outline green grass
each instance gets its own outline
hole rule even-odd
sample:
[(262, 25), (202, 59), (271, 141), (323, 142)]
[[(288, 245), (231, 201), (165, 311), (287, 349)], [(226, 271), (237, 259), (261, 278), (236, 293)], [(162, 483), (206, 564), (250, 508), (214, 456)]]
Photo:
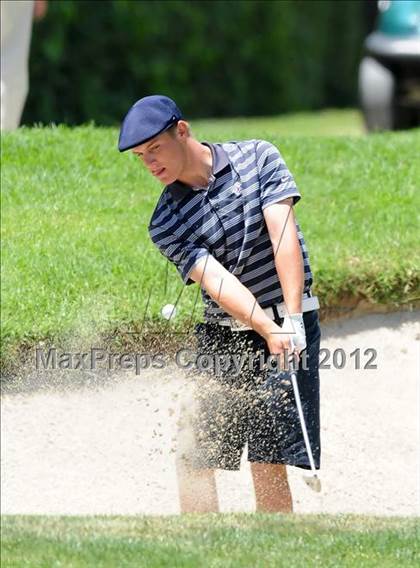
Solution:
[(277, 567), (304, 568), (320, 566), (325, 567), (362, 567), (401, 568), (418, 566), (420, 559), (418, 548), (419, 521), (413, 518), (385, 518), (373, 517), (316, 515), (289, 516), (262, 514), (248, 515), (244, 514), (152, 517), (66, 517), (4, 516), (2, 534), (3, 551), (2, 568), (20, 567), (93, 567), (97, 568), (148, 567), (234, 568)]
[(316, 113), (312, 112), (304, 112), (293, 114), (282, 115), (278, 117), (256, 117), (200, 120), (193, 123), (194, 131), (198, 135), (202, 134), (216, 140), (230, 139), (255, 138), (268, 139), (295, 136), (362, 136), (365, 132), (362, 117), (358, 110), (340, 110), (328, 109)]
[[(45, 339), (76, 338), (81, 342), (93, 341), (102, 334), (140, 328), (145, 318), (156, 328), (160, 307), (166, 303), (174, 303), (180, 294), (178, 325), (185, 326), (200, 292), (198, 285), (184, 287), (174, 267), (170, 266), (149, 241), (147, 225), (161, 190), (160, 184), (148, 175), (132, 155), (116, 152), (117, 133), (115, 129), (90, 126), (71, 128), (62, 126), (21, 130), (2, 136), (2, 360), (14, 358), (17, 347)], [(305, 123), (309, 134), (337, 126), (339, 120), (350, 126), (357, 114), (332, 111), (321, 115), (205, 122), (192, 125), (199, 139), (209, 139), (266, 137), (278, 146), (295, 177), (303, 197), (296, 207), (296, 214), (308, 245), (315, 282), (314, 288), (324, 307), (338, 305), (343, 297), (358, 296), (376, 302), (399, 304), (419, 295), (419, 253), (416, 215), (420, 208), (418, 189), (420, 174), (420, 131), (367, 136), (303, 136)], [(201, 300), (192, 320), (199, 318)]]

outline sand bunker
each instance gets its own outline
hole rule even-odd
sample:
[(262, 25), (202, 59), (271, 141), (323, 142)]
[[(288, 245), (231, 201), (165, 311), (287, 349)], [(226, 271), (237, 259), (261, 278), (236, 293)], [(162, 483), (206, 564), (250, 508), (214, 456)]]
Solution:
[[(176, 427), (184, 382), (180, 368), (175, 366), (161, 370), (143, 370), (138, 376), (131, 370), (98, 387), (82, 387), (63, 391), (46, 388), (27, 393), (5, 394), (2, 400), (2, 512), (8, 514), (176, 514), (179, 510), (175, 470)], [(316, 512), (391, 515), (415, 515), (419, 513), (418, 461), (419, 421), (419, 356), (420, 334), (419, 311), (390, 314), (372, 315), (322, 326), (322, 348), (330, 351), (324, 353), (325, 363), (332, 367), (321, 370), (321, 386), (322, 494), (314, 494), (302, 481), (302, 469), (288, 468), (295, 512), (305, 513)], [(240, 472), (218, 472), (217, 479), (221, 511), (251, 511), (255, 509), (250, 474), (245, 452)], [(370, 362), (376, 369), (363, 368)]]

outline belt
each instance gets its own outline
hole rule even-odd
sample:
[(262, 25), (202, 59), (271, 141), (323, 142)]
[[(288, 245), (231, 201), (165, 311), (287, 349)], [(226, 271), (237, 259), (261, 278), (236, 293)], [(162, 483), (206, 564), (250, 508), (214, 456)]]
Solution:
[[(283, 318), (289, 313), (284, 302), (282, 303), (273, 305), (263, 309), (264, 312), (270, 319), (275, 320), (276, 317)], [(220, 325), (230, 327), (232, 331), (241, 331), (252, 330), (252, 328), (233, 318), (227, 318), (214, 321)], [(318, 309), (320, 308), (319, 301), (317, 296), (302, 297), (302, 312), (306, 312)]]

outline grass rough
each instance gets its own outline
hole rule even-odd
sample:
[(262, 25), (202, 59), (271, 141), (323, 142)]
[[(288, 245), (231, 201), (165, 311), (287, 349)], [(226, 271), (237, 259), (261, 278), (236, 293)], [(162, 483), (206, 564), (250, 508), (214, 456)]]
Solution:
[(2, 524), (3, 545), (2, 566), (6, 568), (43, 566), (47, 567), (70, 566), (74, 568), (93, 566), (103, 568), (132, 567), (234, 568), (277, 567), (305, 568), (309, 566), (342, 567), (364, 567), (405, 568), (418, 566), (420, 559), (418, 547), (419, 520), (415, 518), (393, 517), (386, 518), (350, 515), (303, 515), (257, 514), (208, 514), (161, 517), (124, 517), (120, 516), (74, 517), (4, 516)]
[[(75, 128), (60, 126), (17, 130), (2, 137), (2, 361), (13, 359), (22, 346), (30, 347), (40, 341), (65, 341), (76, 338), (80, 345), (94, 342), (107, 335), (123, 337), (127, 330), (140, 330), (146, 320), (149, 330), (160, 331), (160, 306), (179, 300), (175, 330), (188, 328), (199, 319), (201, 311), (200, 291), (198, 285), (184, 287), (174, 267), (162, 257), (149, 240), (147, 225), (161, 190), (160, 184), (141, 167), (133, 155), (116, 152), (117, 130), (87, 125)], [(420, 163), (420, 131), (378, 134), (362, 138), (359, 124), (351, 128), (356, 114), (342, 114), (351, 136), (327, 136), (339, 119), (339, 111), (333, 111), (318, 118), (303, 116), (252, 120), (204, 121), (193, 124), (193, 129), (200, 140), (267, 138), (279, 148), (295, 178), (302, 195), (295, 211), (308, 245), (315, 283), (313, 289), (324, 307), (338, 306), (346, 298), (363, 298), (370, 302), (398, 306), (419, 297), (419, 266), (418, 227)]]

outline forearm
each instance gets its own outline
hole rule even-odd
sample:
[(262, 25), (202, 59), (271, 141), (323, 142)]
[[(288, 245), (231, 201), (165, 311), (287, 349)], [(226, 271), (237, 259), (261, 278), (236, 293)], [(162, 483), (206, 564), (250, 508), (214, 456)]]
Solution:
[(304, 272), (302, 256), (299, 248), (292, 247), (290, 250), (284, 250), (276, 255), (275, 262), (277, 272), (281, 286), (285, 303), (289, 313), (302, 313), (302, 299), (304, 283)]
[(216, 260), (213, 257), (201, 258), (189, 276), (200, 285), (220, 307), (234, 318), (258, 332), (262, 337), (267, 338), (273, 330), (277, 327), (274, 323), (265, 313), (250, 290), (241, 283), (236, 276), (231, 273), (226, 269)]
[(289, 313), (298, 313), (302, 312), (302, 299), (304, 283), (304, 267), (293, 209), (291, 205), (292, 200), (290, 199), (280, 203), (276, 204), (266, 209), (264, 213), (268, 228), (273, 249), (276, 268), (282, 290), (285, 303)]

